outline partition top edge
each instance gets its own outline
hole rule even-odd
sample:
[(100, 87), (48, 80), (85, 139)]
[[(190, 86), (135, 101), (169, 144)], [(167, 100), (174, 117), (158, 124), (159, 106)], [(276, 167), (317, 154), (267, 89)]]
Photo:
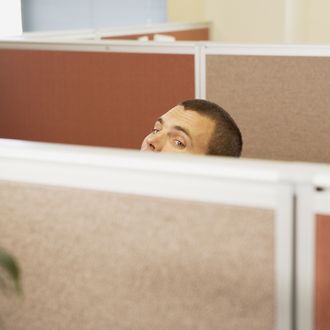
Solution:
[(119, 40), (91, 40), (87, 41), (77, 40), (35, 40), (0, 40), (0, 49), (13, 49), (30, 50), (77, 51), (111, 52), (127, 52), (150, 53), (190, 54), (195, 54), (196, 48), (199, 43), (197, 42), (182, 41), (173, 43), (169, 42), (148, 41), (146, 42)]
[(169, 173), (180, 175), (195, 175), (219, 179), (240, 180), (269, 183), (289, 182), (319, 184), (330, 187), (330, 165), (324, 164), (303, 163), (278, 161), (247, 159), (243, 158), (239, 159), (215, 156), (179, 155), (166, 153), (158, 154), (129, 150), (99, 147), (92, 147), (13, 140), (0, 139), (0, 159), (11, 159), (21, 161), (53, 162), (78, 166), (87, 166), (107, 168), (124, 168), (141, 171), (147, 171)]
[(327, 57), (330, 56), (330, 45), (320, 44), (244, 44), (226, 43), (208, 42), (204, 42), (205, 52), (206, 55), (231, 55), (272, 56), (316, 56), (314, 57), (323, 56)]
[(64, 37), (87, 38), (91, 38), (107, 36), (117, 36), (135, 34), (154, 33), (158, 33), (190, 30), (206, 28), (210, 28), (211, 23), (206, 21), (207, 22), (184, 22), (180, 23), (176, 22), (155, 24), (149, 24), (133, 26), (129, 26), (107, 27), (91, 29), (63, 30), (52, 31), (34, 32), (24, 32), (21, 38), (23, 39), (30, 38), (55, 38)]
[(200, 41), (182, 41), (170, 42), (148, 41), (109, 40), (89, 40), (53, 39), (49, 40), (43, 39), (38, 39), (24, 40), (12, 38), (9, 38), (0, 40), (0, 49), (25, 49), (48, 50), (79, 51), (130, 52), (153, 53), (162, 53), (195, 54), (198, 49), (202, 51), (205, 55), (226, 55), (259, 56), (293, 56), (330, 57), (330, 45), (315, 45), (261, 44), (240, 44), (220, 43)]

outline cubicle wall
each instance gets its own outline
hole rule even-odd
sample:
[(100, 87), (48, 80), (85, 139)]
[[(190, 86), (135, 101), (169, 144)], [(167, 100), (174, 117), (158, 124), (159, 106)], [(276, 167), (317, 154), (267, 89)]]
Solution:
[(274, 303), (274, 213), (268, 210), (172, 200), (84, 190), (3, 182), (0, 184), (2, 243), (12, 251), (22, 263), (25, 301), (12, 303), (5, 307), (5, 318), (8, 329), (114, 329), (155, 329), (192, 328), (217, 329), (220, 323), (227, 329), (274, 329), (275, 308)]
[(0, 137), (126, 148), (137, 148), (157, 117), (182, 100), (195, 97), (207, 98), (218, 103), (231, 113), (242, 131), (244, 140), (243, 157), (280, 160), (291, 160), (330, 163), (330, 152), (326, 146), (330, 144), (330, 95), (328, 91), (330, 72), (330, 47), (313, 46), (255, 45), (229, 45), (210, 43), (177, 42), (173, 43), (141, 43), (134, 41), (51, 41), (0, 42), (0, 85), (2, 93), (0, 100)]
[(280, 180), (274, 166), (265, 167), (255, 162), (233, 160), (229, 161), (210, 157), (164, 155), (93, 148), (46, 145), (22, 142), (2, 141), (0, 145), (0, 208), (1, 244), (17, 256), (23, 271), (24, 299), (11, 297), (0, 304), (4, 323), (8, 329), (124, 329), (128, 328), (141, 329), (219, 329), (219, 324), (227, 330), (246, 329), (290, 329), (292, 318), (292, 218), (293, 197), (291, 188)]
[(178, 40), (184, 41), (195, 40), (199, 41), (202, 40), (209, 40), (209, 34), (211, 27), (210, 22), (205, 22), (183, 23), (174, 22), (168, 23), (156, 24), (130, 25), (126, 26), (119, 26), (96, 28), (47, 31), (29, 32), (25, 32), (21, 35), (14, 38), (17, 40), (41, 40), (45, 41), (54, 40), (90, 40), (109, 39), (107, 38), (115, 39), (118, 37), (130, 40), (136, 39), (139, 35), (140, 36), (159, 34), (172, 35)]
[(330, 197), (327, 200), (328, 209), (326, 213), (318, 215), (316, 219), (317, 223), (316, 224), (317, 228), (316, 233), (316, 281), (315, 280), (316, 288), (316, 329), (326, 329), (330, 327), (330, 313), (329, 309), (330, 303), (330, 281), (329, 277), (330, 265), (330, 243)]
[[(152, 155), (114, 153), (114, 158), (103, 156), (110, 150), (82, 152), (61, 147), (45, 162), (38, 163), (39, 155), (26, 143), (21, 149), (11, 146), (5, 150), (8, 159), (0, 161), (1, 227), (4, 244), (17, 254), (27, 272), (27, 301), (13, 301), (3, 307), (9, 329), (15, 321), (23, 330), (24, 324), (31, 324), (31, 329), (42, 328), (47, 319), (57, 330), (73, 324), (78, 328), (94, 328), (88, 325), (98, 320), (97, 328), (130, 327), (135, 322), (138, 328), (158, 328), (160, 323), (171, 329), (175, 323), (188, 330), (194, 323), (203, 328), (215, 328), (220, 321), (231, 329), (241, 328), (262, 329), (268, 328), (309, 330), (329, 328), (330, 285), (328, 275), (330, 264), (328, 251), (330, 214), (329, 179), (327, 175), (314, 178), (313, 170), (300, 179), (295, 163), (284, 165), (274, 164), (271, 170), (253, 166), (252, 179), (244, 176), (250, 162), (242, 159), (237, 173), (230, 170), (234, 163), (208, 158), (206, 162), (188, 157), (186, 163), (162, 154), (159, 164)], [(81, 43), (9, 42), (0, 44), (0, 137), (128, 148), (137, 148), (156, 117), (184, 98), (205, 97), (219, 103), (232, 114), (244, 134), (244, 157), (321, 162), (329, 163), (330, 101), (328, 90), (330, 47), (236, 46), (196, 43), (157, 44), (139, 45), (133, 42), (102, 41)], [(128, 244), (119, 248), (122, 242), (108, 237), (118, 237), (124, 240), (124, 234), (130, 227)], [(70, 278), (59, 272), (73, 265), (77, 271)], [(293, 241), (296, 241), (294, 278), (291, 273)], [(90, 315), (80, 312), (88, 306), (90, 300), (95, 307)], [(126, 320), (117, 319), (123, 309), (131, 311)], [(83, 247), (87, 259), (82, 258), (76, 243)], [(58, 164), (62, 151), (69, 157)], [(141, 299), (142, 291), (150, 293), (147, 300)], [(38, 269), (35, 265), (46, 261), (45, 268)], [(293, 218), (296, 226), (296, 235), (291, 232)], [(113, 282), (106, 282), (106, 274), (111, 274)], [(11, 160), (10, 149), (19, 161)], [(199, 218), (209, 226), (199, 226)], [(37, 241), (44, 248), (36, 251)], [(297, 207), (293, 213), (294, 193)], [(194, 292), (195, 283), (203, 284)], [(99, 244), (92, 249), (90, 241)], [(55, 295), (55, 301), (44, 297)], [(257, 231), (251, 233), (249, 223)], [(35, 264), (29, 260), (36, 255)], [(61, 325), (56, 315), (61, 314)], [(295, 293), (292, 306), (292, 289)], [(105, 265), (104, 260), (113, 261)]]
[(182, 100), (195, 97), (195, 47), (188, 43), (181, 45), (177, 44), (172, 46), (159, 44), (145, 47), (132, 43), (105, 42), (67, 43), (28, 42), (24, 43), (0, 43), (0, 88), (1, 92), (0, 105), (0, 136), (6, 138), (115, 147), (122, 148), (138, 148), (145, 135), (150, 131), (156, 118)]
[(195, 22), (197, 23), (171, 23), (137, 27), (133, 29), (128, 27), (126, 29), (122, 28), (107, 30), (101, 30), (97, 33), (101, 39), (114, 39), (131, 40), (135, 40), (142, 36), (146, 37), (150, 40), (153, 40), (155, 34), (160, 35), (172, 36), (178, 41), (205, 41), (209, 40), (210, 23), (206, 22), (202, 23)]
[(218, 157), (182, 156), (98, 148), (43, 144), (30, 142), (2, 140), (0, 144), (0, 214), (1, 244), (17, 257), (23, 270), (24, 299), (14, 295), (0, 296), (1, 315), (4, 326), (9, 329), (81, 329), (136, 328), (188, 329), (195, 328), (219, 329), (219, 323), (226, 329), (276, 329), (323, 330), (329, 328), (330, 320), (329, 310), (330, 294), (329, 272), (330, 210), (330, 170), (328, 165), (228, 159)]
[(321, 162), (330, 162), (330, 129), (330, 95), (329, 91), (330, 79), (330, 47), (324, 47), (310, 46), (306, 48), (302, 46), (261, 46), (235, 45), (231, 46), (210, 44), (205, 47), (204, 91), (203, 96), (218, 103), (230, 112), (237, 121), (243, 133), (244, 141), (243, 156), (251, 158)]
[(199, 28), (201, 29), (196, 29), (177, 31), (166, 31), (158, 33), (135, 34), (131, 34), (127, 35), (125, 34), (117, 36), (106, 36), (101, 38), (104, 39), (108, 39), (131, 40), (135, 40), (139, 38), (140, 37), (146, 37), (150, 40), (154, 40), (154, 35), (157, 34), (174, 37), (176, 41), (205, 41), (209, 40), (209, 29), (207, 28)]
[(297, 189), (298, 193), (298, 210), (297, 235), (298, 249), (297, 260), (298, 264), (297, 271), (298, 305), (297, 303), (298, 319), (297, 328), (305, 330), (324, 330), (330, 328), (330, 315), (329, 311), (330, 297), (330, 283), (329, 279), (330, 259), (329, 249), (330, 235), (330, 175), (325, 175), (321, 172), (312, 184), (308, 183), (303, 184)]

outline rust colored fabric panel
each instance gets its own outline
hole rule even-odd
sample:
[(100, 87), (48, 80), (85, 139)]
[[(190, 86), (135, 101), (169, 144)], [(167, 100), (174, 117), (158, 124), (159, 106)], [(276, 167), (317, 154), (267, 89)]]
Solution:
[[(196, 29), (180, 31), (172, 31), (157, 33), (158, 34), (167, 35), (175, 37), (177, 41), (205, 41), (209, 40), (209, 29), (207, 28), (203, 28), (201, 29)], [(135, 40), (143, 36), (148, 36), (149, 40), (153, 40), (153, 37), (155, 33), (148, 33), (146, 34), (141, 34), (125, 35), (113, 37), (105, 37), (101, 38), (103, 39), (115, 40), (113, 39), (121, 40)]]
[(186, 329), (267, 330), (274, 329), (274, 211), (268, 210), (193, 202), (83, 190), (0, 182), (0, 212), (1, 244), (18, 257), (23, 270), (24, 299), (0, 295), (1, 317), (8, 329), (22, 330), (113, 329)]
[(330, 216), (318, 215), (317, 218), (316, 247), (316, 316), (315, 314), (316, 322), (316, 330), (326, 330), (330, 329), (330, 308), (329, 310), (330, 302), (330, 244)]
[(116, 53), (15, 50), (0, 50), (0, 137), (40, 141), (124, 148), (139, 148), (144, 136), (150, 132), (156, 118), (182, 100), (194, 97), (194, 55)]
[(208, 55), (207, 60), (207, 97), (221, 105), (233, 115), (242, 130), (244, 140), (243, 157), (279, 160), (320, 162), (330, 163), (330, 110), (330, 95), (329, 91), (330, 79), (330, 57), (239, 56)]

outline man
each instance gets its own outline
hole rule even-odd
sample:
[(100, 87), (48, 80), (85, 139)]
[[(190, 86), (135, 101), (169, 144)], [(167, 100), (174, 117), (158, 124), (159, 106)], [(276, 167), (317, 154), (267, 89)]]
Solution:
[(162, 152), (170, 152), (200, 154), (240, 157), (242, 148), (242, 137), (238, 127), (232, 118), (226, 111), (216, 104), (206, 100), (198, 99), (193, 99), (182, 102), (157, 119), (153, 129), (150, 134), (146, 136), (142, 143), (141, 150), (145, 151)]

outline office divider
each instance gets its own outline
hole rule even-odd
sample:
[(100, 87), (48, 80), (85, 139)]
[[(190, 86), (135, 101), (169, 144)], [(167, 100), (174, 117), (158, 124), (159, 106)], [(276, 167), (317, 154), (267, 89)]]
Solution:
[(119, 36), (126, 38), (136, 37), (141, 35), (168, 34), (175, 36), (179, 40), (183, 40), (187, 41), (192, 40), (209, 40), (209, 35), (211, 24), (207, 22), (181, 23), (170, 23), (136, 25), (113, 27), (108, 27), (88, 29), (62, 30), (58, 31), (26, 32), (21, 36), (18, 36), (14, 39), (27, 40), (41, 40), (45, 41), (54, 40), (95, 40), (111, 38), (115, 38)]
[(324, 167), (311, 181), (300, 184), (297, 190), (297, 265), (297, 329), (308, 330), (321, 330), (329, 328), (330, 322), (329, 306), (330, 300), (330, 292), (329, 271), (330, 263), (329, 246), (330, 200), (330, 181), (329, 168)]
[(52, 145), (24, 142), (0, 141), (1, 243), (16, 255), (23, 268), (24, 300), (12, 299), (1, 305), (5, 325), (9, 328), (29, 330), (38, 328), (57, 329), (77, 328), (84, 329), (134, 328), (139, 329), (190, 329), (196, 327), (218, 330), (220, 324), (227, 329), (290, 329), (292, 321), (293, 192), (289, 184), (282, 180), (278, 169), (280, 165), (246, 160), (229, 160), (212, 157), (184, 156), (143, 153), (108, 149)]
[(236, 45), (194, 42), (161, 43), (111, 40), (95, 41), (51, 41), (30, 41), (0, 42), (0, 86), (3, 93), (0, 102), (0, 137), (127, 148), (138, 148), (142, 139), (150, 129), (155, 118), (183, 99), (197, 97), (207, 98), (218, 103), (231, 113), (242, 131), (244, 140), (243, 156), (249, 158), (319, 162), (330, 163), (330, 154), (326, 146), (330, 144), (330, 112), (330, 96), (328, 92), (328, 78), (330, 74), (330, 46)]
[[(209, 29), (207, 28), (199, 28), (201, 29), (196, 29), (177, 31), (165, 31), (157, 34), (165, 35), (174, 37), (176, 41), (205, 41), (209, 40)], [(117, 36), (108, 36), (102, 37), (102, 39), (115, 40), (115, 39), (124, 40), (135, 40), (139, 38), (140, 37), (146, 37), (150, 40), (153, 40), (156, 33), (147, 33), (143, 34), (139, 33), (141, 34), (131, 34), (127, 35), (125, 34)]]
[(318, 215), (316, 221), (317, 221), (316, 242), (316, 278), (315, 282), (316, 286), (316, 316), (315, 314), (316, 322), (316, 329), (325, 329), (330, 327), (330, 314), (329, 310), (330, 300), (330, 282), (329, 278), (330, 260), (329, 248), (330, 236), (330, 230), (329, 226), (330, 222), (330, 198), (328, 198), (327, 201), (328, 208), (327, 212), (321, 215)]
[(244, 144), (243, 156), (253, 158), (318, 162), (330, 163), (330, 149), (324, 146), (330, 145), (330, 95), (328, 88), (330, 81), (330, 46), (311, 46), (306, 47), (297, 45), (288, 46), (256, 45), (227, 45), (210, 43), (205, 46), (205, 55), (204, 80), (202, 84), (205, 88), (203, 96), (218, 103), (230, 112), (237, 121), (242, 130), (244, 138)]
[(129, 27), (125, 29), (114, 29), (106, 31), (107, 30), (99, 30), (97, 33), (101, 39), (115, 39), (130, 40), (134, 40), (142, 36), (145, 36), (149, 38), (149, 40), (153, 40), (155, 34), (168, 35), (174, 37), (178, 41), (205, 41), (209, 40), (209, 36), (210, 24), (207, 22), (201, 23), (195, 22), (197, 23), (171, 23), (155, 25), (136, 27), (135, 28)]
[[(329, 281), (328, 228), (330, 219), (329, 170), (327, 166), (257, 162), (206, 158), (175, 158), (169, 155), (145, 155), (105, 149), (85, 149), (27, 144), (4, 144), (0, 149), (1, 238), (18, 256), (27, 272), (27, 302), (13, 301), (3, 307), (9, 327), (23, 329), (26, 324), (42, 328), (47, 318), (57, 330), (72, 324), (82, 329), (98, 319), (98, 328), (129, 327), (135, 321), (141, 327), (158, 327), (160, 321), (169, 328), (177, 321), (184, 328), (191, 328), (192, 323), (212, 329), (221, 320), (229, 328), (264, 328), (310, 330), (327, 328), (330, 321), (328, 306), (330, 299)], [(54, 41), (12, 42), (0, 42), (0, 110), (0, 135), (4, 137), (127, 148), (136, 148), (159, 114), (185, 98), (204, 97), (217, 102), (233, 115), (243, 132), (245, 157), (308, 161), (329, 163), (330, 99), (328, 88), (330, 48), (313, 46), (257, 46), (190, 43), (161, 44), (112, 41), (64, 42)], [(107, 237), (124, 237), (123, 231), (128, 232), (131, 241), (121, 251), (116, 240), (108, 241)], [(79, 314), (87, 305), (90, 300), (96, 308), (80, 319), (68, 314), (65, 308)], [(62, 277), (60, 270), (68, 268), (74, 264), (73, 287), (68, 286), (69, 277)], [(130, 306), (131, 301), (140, 307), (123, 320), (116, 317)], [(34, 263), (29, 264), (36, 250), (33, 238), (43, 247)], [(141, 300), (142, 288), (152, 293), (145, 302)], [(83, 245), (87, 260), (83, 259), (75, 241)], [(207, 283), (201, 291), (192, 291), (197, 283)], [(141, 265), (132, 267), (131, 252)], [(106, 273), (111, 273), (114, 282), (106, 283)], [(200, 217), (209, 226), (198, 226)], [(39, 274), (35, 265), (45, 263)], [(95, 240), (99, 244), (92, 250), (88, 249)], [(202, 245), (200, 250), (194, 245), (197, 240)], [(55, 296), (57, 300), (46, 300), (46, 296)], [(192, 219), (191, 226), (185, 221), (186, 217)], [(38, 284), (45, 282), (45, 292)], [(113, 262), (104, 266), (104, 259)], [(171, 306), (183, 306), (172, 311)], [(63, 239), (63, 247), (56, 245)], [(55, 313), (61, 314), (61, 323)], [(239, 291), (229, 291), (237, 286)], [(152, 222), (156, 217), (159, 225)]]
[(195, 46), (188, 43), (171, 45), (165, 44), (150, 45), (146, 47), (132, 42), (101, 41), (93, 42), (45, 43), (47, 42), (2, 43), (0, 47), (0, 85), (2, 93), (0, 100), (0, 137), (42, 141), (103, 146), (123, 148), (139, 148), (142, 140), (151, 130), (155, 121), (159, 116), (182, 100), (195, 97)]

